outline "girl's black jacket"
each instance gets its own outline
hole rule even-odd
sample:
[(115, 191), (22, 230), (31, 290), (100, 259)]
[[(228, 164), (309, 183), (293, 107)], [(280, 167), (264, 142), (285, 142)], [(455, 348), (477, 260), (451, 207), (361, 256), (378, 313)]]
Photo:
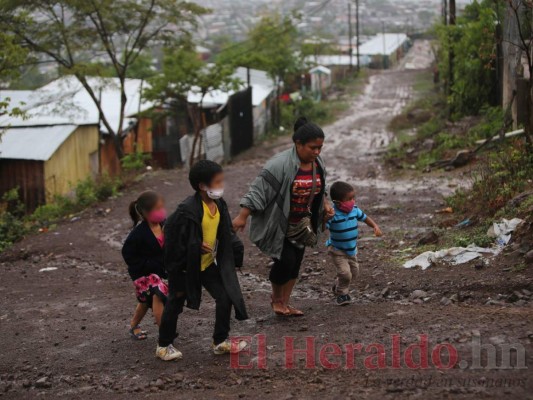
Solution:
[(166, 279), (167, 275), (164, 266), (164, 252), (149, 226), (147, 222), (141, 221), (130, 233), (127, 237), (122, 249), (122, 255), (128, 267), (128, 273), (133, 281), (141, 277), (155, 274), (162, 278)]

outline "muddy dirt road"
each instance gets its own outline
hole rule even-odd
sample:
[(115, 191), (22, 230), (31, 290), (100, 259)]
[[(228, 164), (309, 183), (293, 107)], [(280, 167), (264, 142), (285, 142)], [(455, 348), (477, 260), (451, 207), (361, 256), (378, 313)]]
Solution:
[[(293, 303), (306, 313), (301, 319), (276, 318), (270, 310), (267, 259), (245, 238), (246, 264), (240, 277), (251, 318), (243, 322), (233, 322), (233, 334), (264, 335), (265, 346), (259, 346), (255, 336), (251, 355), (242, 355), (241, 363), (252, 362), (253, 369), (231, 369), (229, 358), (214, 356), (210, 349), (214, 304), (206, 294), (200, 312), (186, 310), (179, 323), (180, 336), (175, 345), (185, 354), (182, 361), (166, 364), (154, 358), (157, 330), (149, 316), (142, 322), (150, 337), (145, 342), (133, 342), (126, 332), (136, 300), (119, 251), (130, 226), (126, 207), (139, 191), (150, 188), (164, 193), (170, 209), (191, 192), (183, 170), (157, 171), (149, 174), (122, 195), (83, 212), (78, 219), (60, 224), (55, 231), (27, 238), (2, 257), (0, 328), (0, 396), (7, 398), (67, 398), (71, 399), (164, 398), (234, 399), (239, 398), (295, 399), (304, 398), (470, 398), (532, 398), (533, 378), (530, 369), (475, 368), (476, 343), (493, 346), (499, 353), (506, 344), (520, 349), (511, 358), (512, 364), (532, 365), (533, 311), (532, 276), (491, 263), (480, 271), (472, 265), (432, 267), (424, 271), (402, 269), (400, 260), (416, 253), (417, 236), (433, 227), (436, 209), (443, 207), (443, 195), (451, 192), (461, 180), (460, 173), (450, 177), (445, 173), (418, 175), (385, 170), (379, 157), (393, 136), (386, 129), (388, 121), (410, 101), (418, 70), (413, 67), (427, 62), (428, 44), (418, 43), (399, 68), (372, 75), (363, 93), (352, 100), (349, 111), (334, 124), (324, 128), (327, 136), (324, 155), (332, 181), (343, 178), (356, 184), (358, 205), (378, 221), (386, 235), (381, 239), (372, 238), (370, 229), (363, 228), (360, 249), (361, 274), (353, 288), (354, 304), (346, 307), (334, 306), (330, 290), (334, 272), (328, 262), (323, 245), (307, 251)], [(227, 200), (235, 214), (239, 199), (270, 155), (290, 145), (288, 137), (256, 147), (226, 168), (228, 183)], [(409, 345), (423, 341), (427, 334), (430, 357), (426, 369), (404, 364), (403, 353)], [(288, 338), (293, 336), (295, 348), (302, 349), (314, 339), (316, 362), (297, 356), (293, 370), (285, 368)], [(258, 348), (264, 350), (266, 370), (257, 368)], [(399, 369), (392, 363), (396, 339), (400, 347)], [(504, 300), (515, 291), (521, 294), (521, 302), (509, 303)], [(457, 354), (457, 364), (451, 369), (437, 368), (449, 365), (449, 354)], [(334, 344), (323, 351), (342, 353), (319, 356), (323, 345)], [(430, 358), (436, 348), (441, 357)], [(483, 351), (482, 366), (487, 361)]]

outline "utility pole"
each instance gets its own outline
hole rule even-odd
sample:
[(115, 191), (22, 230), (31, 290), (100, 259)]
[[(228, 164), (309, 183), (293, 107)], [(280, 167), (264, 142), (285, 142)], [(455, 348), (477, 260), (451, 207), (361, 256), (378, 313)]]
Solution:
[(355, 0), (356, 10), (356, 54), (357, 64), (356, 68), (359, 73), (360, 70), (360, 39), (359, 18), (359, 0)]
[[(454, 56), (453, 41), (450, 30), (448, 34), (449, 42), (449, 50), (448, 54), (449, 60), (448, 87), (450, 91), (453, 85), (454, 71)], [(456, 0), (449, 0), (449, 19), (448, 23), (450, 27), (449, 30), (454, 28), (450, 28), (456, 25)], [(450, 114), (454, 111), (450, 110)]]
[(352, 29), (351, 5), (351, 1), (349, 0), (348, 3), (348, 18), (349, 44), (349, 48), (350, 70), (354, 69), (353, 68), (353, 57), (352, 38), (353, 34)]
[(387, 69), (386, 54), (386, 46), (385, 27), (385, 23), (386, 22), (382, 21), (382, 29), (383, 47), (383, 57), (382, 55), (383, 61), (383, 69)]

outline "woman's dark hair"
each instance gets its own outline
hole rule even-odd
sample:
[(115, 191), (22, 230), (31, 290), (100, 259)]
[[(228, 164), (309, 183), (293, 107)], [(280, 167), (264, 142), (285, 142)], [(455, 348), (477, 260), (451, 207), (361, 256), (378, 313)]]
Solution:
[(350, 193), (354, 191), (354, 190), (353, 186), (347, 183), (342, 181), (338, 181), (338, 182), (333, 183), (331, 187), (330, 188), (330, 196), (333, 201), (343, 201), (344, 198)]
[(141, 193), (138, 198), (134, 201), (130, 203), (129, 208), (129, 213), (133, 223), (134, 228), (141, 219), (145, 219), (147, 214), (154, 208), (161, 197), (158, 193), (150, 190)]
[(313, 123), (308, 121), (305, 117), (301, 117), (297, 119), (294, 125), (294, 133), (292, 137), (294, 143), (299, 142), (302, 144), (305, 144), (310, 141), (317, 139), (324, 139), (325, 137), (323, 130), (317, 125)]
[(194, 164), (191, 168), (189, 174), (189, 181), (192, 187), (196, 191), (200, 191), (199, 185), (202, 184), (209, 186), (215, 175), (223, 172), (222, 167), (218, 163), (208, 160), (201, 160)]

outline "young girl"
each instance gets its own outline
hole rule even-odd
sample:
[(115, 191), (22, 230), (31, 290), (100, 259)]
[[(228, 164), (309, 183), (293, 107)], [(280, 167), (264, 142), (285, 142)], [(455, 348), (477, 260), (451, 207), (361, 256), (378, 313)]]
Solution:
[(146, 332), (142, 331), (139, 324), (150, 307), (152, 309), (156, 324), (160, 325), (161, 317), (168, 293), (168, 285), (162, 280), (168, 278), (164, 268), (163, 255), (164, 236), (162, 227), (166, 217), (163, 198), (154, 191), (145, 191), (134, 201), (129, 205), (129, 213), (133, 222), (133, 229), (127, 237), (122, 249), (122, 255), (128, 267), (128, 273), (133, 281), (137, 298), (139, 302), (131, 321), (130, 334), (135, 340), (143, 340), (147, 337)]

